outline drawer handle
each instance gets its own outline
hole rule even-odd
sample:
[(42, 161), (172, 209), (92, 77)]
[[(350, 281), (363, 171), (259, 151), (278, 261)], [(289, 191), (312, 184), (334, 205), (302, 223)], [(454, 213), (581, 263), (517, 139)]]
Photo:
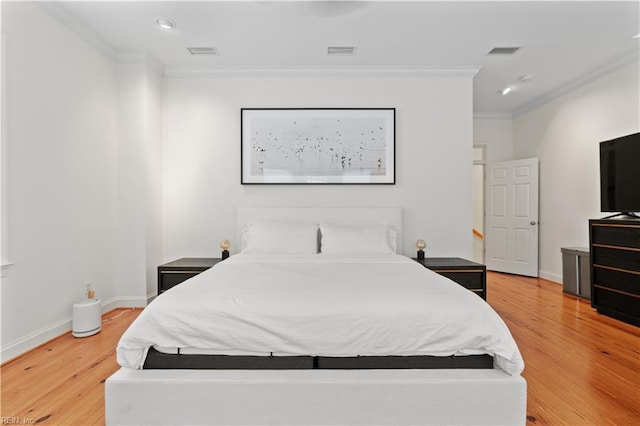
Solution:
[(636, 271), (620, 268), (603, 265), (597, 264), (593, 264), (593, 268), (598, 268), (616, 271), (626, 273), (637, 275), (640, 275), (640, 271)]
[(636, 247), (617, 246), (613, 245), (609, 245), (597, 243), (596, 243), (591, 244), (595, 247), (605, 248), (612, 249), (621, 250), (636, 251), (640, 252), (640, 248)]
[(190, 271), (186, 270), (183, 270), (181, 271), (162, 271), (159, 273), (164, 274), (185, 274), (200, 273), (204, 271), (199, 270)]

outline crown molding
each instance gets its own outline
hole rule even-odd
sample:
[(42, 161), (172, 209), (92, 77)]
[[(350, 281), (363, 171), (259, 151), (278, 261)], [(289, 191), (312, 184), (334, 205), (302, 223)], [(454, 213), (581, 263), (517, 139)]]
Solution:
[(554, 90), (516, 109), (513, 113), (513, 117), (516, 118), (573, 91), (626, 66), (632, 63), (640, 60), (640, 50), (634, 47), (616, 58), (614, 58), (601, 68), (584, 75), (578, 78), (572, 82), (556, 90)]
[(122, 64), (145, 65), (157, 72), (159, 76), (163, 76), (165, 68), (163, 64), (156, 58), (152, 55), (144, 53), (118, 53), (115, 58), (114, 62), (117, 64)]
[(512, 119), (513, 117), (511, 113), (474, 113), (473, 116), (474, 119)]
[(205, 78), (240, 77), (270, 77), (293, 76), (310, 77), (331, 75), (336, 76), (374, 76), (378, 77), (419, 76), (474, 77), (481, 68), (476, 66), (468, 67), (218, 67), (188, 68), (167, 66), (164, 70), (164, 78)]
[(52, 1), (39, 1), (33, 3), (55, 20), (77, 35), (99, 51), (104, 54), (113, 61), (115, 61), (117, 54), (116, 50), (93, 31), (74, 16), (63, 6), (60, 3)]
[(104, 54), (116, 64), (144, 64), (155, 71), (162, 77), (164, 73), (164, 65), (156, 58), (150, 54), (131, 52), (119, 52), (105, 41), (98, 35), (74, 16), (63, 6), (57, 2), (49, 1), (33, 2), (51, 17)]

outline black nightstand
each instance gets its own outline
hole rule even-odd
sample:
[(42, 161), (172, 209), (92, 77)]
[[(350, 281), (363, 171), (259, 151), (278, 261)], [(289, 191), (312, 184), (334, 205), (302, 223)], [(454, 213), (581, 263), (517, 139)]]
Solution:
[(486, 266), (460, 258), (432, 258), (434, 257), (421, 260), (414, 258), (412, 259), (439, 274), (447, 277), (464, 287), (472, 291), (485, 300), (487, 295), (486, 286)]
[(219, 258), (183, 258), (158, 266), (158, 295), (178, 284), (210, 268), (223, 260)]

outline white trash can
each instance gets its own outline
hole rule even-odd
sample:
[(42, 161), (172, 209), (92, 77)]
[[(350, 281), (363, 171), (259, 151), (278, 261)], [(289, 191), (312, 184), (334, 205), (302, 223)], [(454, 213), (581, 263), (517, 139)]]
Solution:
[(85, 337), (93, 335), (97, 333), (101, 330), (101, 310), (100, 299), (87, 299), (73, 304), (72, 323), (72, 335), (75, 337)]

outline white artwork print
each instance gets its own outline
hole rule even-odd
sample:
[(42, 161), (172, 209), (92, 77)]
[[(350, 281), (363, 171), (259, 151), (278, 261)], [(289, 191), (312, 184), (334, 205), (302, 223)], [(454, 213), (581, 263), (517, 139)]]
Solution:
[(248, 170), (250, 179), (256, 179), (260, 182), (295, 183), (378, 183), (387, 178), (393, 170), (393, 123), (387, 110), (244, 110), (243, 122), (243, 168)]

